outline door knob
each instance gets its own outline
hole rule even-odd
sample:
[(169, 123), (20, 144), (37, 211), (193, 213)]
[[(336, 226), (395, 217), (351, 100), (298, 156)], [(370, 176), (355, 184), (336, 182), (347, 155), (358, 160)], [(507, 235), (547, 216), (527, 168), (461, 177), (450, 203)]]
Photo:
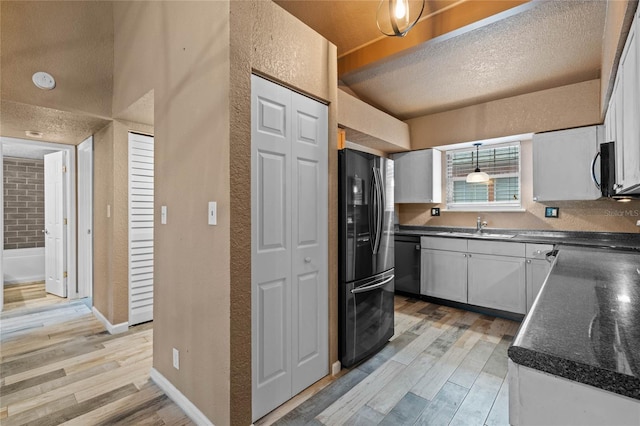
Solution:
[(91, 230), (89, 228), (87, 231), (87, 234), (91, 234)]
[(46, 228), (43, 232), (48, 235), (49, 233), (47, 229)]
[(306, 262), (304, 263), (310, 263), (311, 261), (311, 257), (305, 257), (304, 261)]

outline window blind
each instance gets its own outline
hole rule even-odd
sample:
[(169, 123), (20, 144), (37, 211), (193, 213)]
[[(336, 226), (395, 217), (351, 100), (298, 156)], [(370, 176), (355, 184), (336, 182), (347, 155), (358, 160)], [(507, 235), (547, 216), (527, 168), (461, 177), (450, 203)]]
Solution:
[(511, 142), (513, 143), (480, 147), (478, 154), (478, 160), (479, 168), (490, 176), (490, 181), (486, 183), (466, 183), (466, 176), (476, 169), (476, 152), (475, 148), (447, 151), (447, 209), (476, 209), (480, 207), (497, 208), (521, 208), (520, 185), (520, 142)]

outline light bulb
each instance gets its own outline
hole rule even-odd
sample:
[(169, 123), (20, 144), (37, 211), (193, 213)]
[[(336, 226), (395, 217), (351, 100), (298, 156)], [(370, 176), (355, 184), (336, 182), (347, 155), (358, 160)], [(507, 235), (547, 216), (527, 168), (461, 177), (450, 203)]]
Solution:
[[(395, 13), (396, 19), (400, 19), (404, 18), (407, 13), (408, 4), (408, 0), (397, 0), (396, 2), (395, 9)], [(407, 2), (407, 4), (404, 3)]]

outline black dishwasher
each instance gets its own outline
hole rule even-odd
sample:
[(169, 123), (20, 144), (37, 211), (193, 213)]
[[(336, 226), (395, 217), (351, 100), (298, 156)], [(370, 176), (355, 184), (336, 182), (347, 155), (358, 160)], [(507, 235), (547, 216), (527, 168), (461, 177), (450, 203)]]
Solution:
[(396, 292), (403, 293), (416, 296), (420, 296), (420, 273), (421, 263), (420, 258), (421, 254), (420, 245), (420, 236), (395, 235), (395, 288)]

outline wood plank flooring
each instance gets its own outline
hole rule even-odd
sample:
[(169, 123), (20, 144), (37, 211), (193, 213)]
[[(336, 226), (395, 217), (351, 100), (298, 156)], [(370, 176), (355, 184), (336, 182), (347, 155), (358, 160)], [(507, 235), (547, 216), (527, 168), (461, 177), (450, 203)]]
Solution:
[(115, 424), (192, 425), (192, 421), (148, 378), (152, 362), (152, 323), (131, 327), (128, 332), (111, 336), (82, 301), (71, 301), (44, 293), (44, 283), (31, 283), (27, 285), (11, 285), (4, 288), (5, 305), (0, 320), (0, 422), (3, 426), (20, 425), (86, 425)]
[(256, 426), (279, 425), (508, 425), (507, 350), (520, 324), (516, 322), (437, 305), (396, 295), (395, 333), (389, 344), (377, 354), (350, 370), (344, 370), (335, 378), (325, 378), (256, 422)]
[[(508, 425), (507, 349), (520, 323), (396, 296), (396, 332), (388, 345), (376, 355), (351, 369), (343, 369), (337, 377), (326, 377), (257, 422), (257, 426), (272, 425), (414, 425), (431, 424)], [(70, 301), (46, 294), (42, 283), (5, 286), (5, 304), (0, 327), (0, 421), (2, 425), (40, 425), (151, 424), (192, 425), (190, 419), (149, 379), (152, 357), (152, 322), (131, 328), (128, 332), (113, 336), (108, 334), (82, 301)]]

